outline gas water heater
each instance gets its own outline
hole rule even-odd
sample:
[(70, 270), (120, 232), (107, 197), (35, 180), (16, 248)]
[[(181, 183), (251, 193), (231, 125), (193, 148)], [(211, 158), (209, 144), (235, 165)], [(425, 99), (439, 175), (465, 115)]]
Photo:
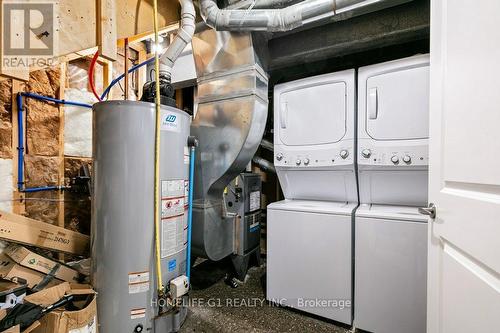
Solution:
[(159, 332), (163, 333), (177, 331), (185, 318), (187, 310), (182, 304), (183, 297), (189, 286), (186, 276), (187, 226), (188, 216), (187, 211), (189, 174), (189, 155), (188, 140), (191, 120), (189, 114), (170, 106), (161, 105), (161, 148), (160, 159), (161, 223), (160, 234), (162, 279), (170, 299), (158, 299), (155, 260), (154, 193), (155, 125), (155, 104), (146, 102), (122, 101), (110, 101), (95, 104), (93, 110), (93, 188), (92, 229), (93, 285), (98, 293), (98, 315), (100, 326), (99, 331), (105, 333)]

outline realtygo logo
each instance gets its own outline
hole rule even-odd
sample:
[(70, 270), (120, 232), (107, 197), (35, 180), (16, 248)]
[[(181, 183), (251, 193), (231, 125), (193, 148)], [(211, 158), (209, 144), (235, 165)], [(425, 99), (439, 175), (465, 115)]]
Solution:
[(54, 1), (3, 0), (2, 5), (2, 27), (4, 32), (2, 35), (2, 66), (8, 68), (25, 67), (35, 65), (44, 66), (53, 64), (54, 60), (56, 41), (56, 30), (54, 25), (56, 8)]

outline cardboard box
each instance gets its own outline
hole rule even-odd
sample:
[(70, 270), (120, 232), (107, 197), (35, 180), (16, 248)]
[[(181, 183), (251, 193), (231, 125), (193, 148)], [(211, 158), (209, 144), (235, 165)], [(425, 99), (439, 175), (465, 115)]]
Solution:
[[(97, 333), (97, 316), (96, 295), (94, 290), (90, 289), (78, 289), (86, 286), (71, 285), (66, 282), (57, 286), (43, 290), (29, 296), (25, 297), (25, 301), (35, 304), (46, 306), (54, 303), (60, 299), (65, 295), (71, 294), (75, 296), (74, 305), (83, 307), (79, 310), (75, 311), (68, 311), (63, 308), (52, 311), (40, 319), (39, 318), (40, 325), (33, 330), (33, 333)], [(78, 298), (92, 298), (88, 305), (84, 306), (87, 302), (78, 300)]]
[(60, 265), (54, 275), (58, 279), (69, 282), (79, 282), (80, 274), (75, 270), (63, 264), (37, 254), (20, 245), (12, 244), (4, 249), (4, 253), (20, 265), (40, 272), (48, 275), (58, 263)]
[(0, 239), (4, 239), (9, 241), (62, 252), (85, 256), (89, 250), (89, 237), (85, 235), (60, 227), (28, 218), (23, 216), (0, 211)]
[[(33, 288), (34, 286), (38, 284), (44, 279), (46, 275), (42, 273), (36, 271), (22, 266), (18, 264), (5, 254), (0, 254), (0, 278), (8, 280), (15, 280), (19, 278), (26, 280), (29, 288)], [(63, 282), (62, 280), (54, 279), (48, 283), (47, 287), (57, 285)]]

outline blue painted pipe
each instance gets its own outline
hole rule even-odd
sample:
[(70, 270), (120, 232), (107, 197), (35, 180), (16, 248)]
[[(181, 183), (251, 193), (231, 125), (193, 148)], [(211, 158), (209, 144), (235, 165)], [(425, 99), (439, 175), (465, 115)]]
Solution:
[(45, 101), (53, 102), (57, 104), (69, 105), (83, 107), (88, 108), (92, 108), (92, 105), (83, 103), (58, 99), (36, 94), (23, 92), (24, 93), (20, 93), (22, 96), (34, 99)]
[[(112, 87), (125, 77), (125, 73), (122, 73), (121, 75), (114, 79), (112, 81), (107, 88), (106, 88), (101, 96), (101, 100), (105, 99), (109, 93)], [(155, 60), (155, 56), (139, 64), (132, 67), (128, 70), (128, 73), (131, 73), (140, 68), (148, 64), (153, 62)]]
[(18, 111), (18, 191), (22, 191), (24, 183), (24, 148), (23, 117), (23, 104), (22, 95), (19, 93), (16, 98)]
[(18, 191), (31, 193), (34, 192), (46, 191), (61, 190), (65, 188), (64, 186), (51, 186), (27, 188), (24, 188), (24, 137), (23, 114), (24, 110), (23, 105), (23, 97), (66, 105), (79, 106), (79, 107), (92, 108), (92, 105), (76, 102), (57, 99), (32, 93), (22, 92), (17, 95), (16, 99), (18, 111)]
[(48, 186), (44, 187), (40, 187), (26, 188), (22, 190), (22, 192), (27, 193), (39, 192), (43, 191), (62, 190), (66, 188), (67, 187), (61, 186)]
[(194, 180), (195, 160), (195, 146), (190, 147), (190, 153), (189, 176), (189, 182), (188, 205), (188, 218), (187, 241), (187, 247), (186, 270), (186, 277), (190, 283), (191, 259), (191, 245), (192, 227), (193, 205)]

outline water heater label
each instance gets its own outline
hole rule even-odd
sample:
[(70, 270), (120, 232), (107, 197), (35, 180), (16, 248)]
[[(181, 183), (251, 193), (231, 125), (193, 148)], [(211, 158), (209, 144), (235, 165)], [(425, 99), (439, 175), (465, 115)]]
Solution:
[(178, 216), (184, 215), (184, 204), (185, 200), (183, 195), (182, 197), (180, 197), (169, 199), (162, 199), (162, 219), (166, 219)]
[(163, 180), (161, 183), (161, 192), (162, 196), (161, 205), (161, 215), (162, 219), (161, 232), (161, 258), (165, 258), (181, 251), (186, 248), (187, 230), (187, 223), (185, 211), (185, 205), (187, 201), (186, 185), (186, 180), (182, 179), (176, 179), (174, 180)]
[(140, 308), (138, 309), (134, 309), (130, 310), (130, 317), (132, 320), (137, 319), (145, 318), (146, 314), (146, 309), (144, 308)]
[(177, 179), (173, 180), (163, 180), (161, 183), (161, 191), (162, 199), (166, 199), (173, 198), (181, 196), (183, 196), (184, 192), (184, 180), (182, 179)]
[(173, 259), (168, 262), (168, 271), (171, 272), (175, 270), (176, 266), (176, 259)]
[(150, 276), (149, 272), (145, 271), (146, 272), (132, 272), (128, 274), (129, 288), (129, 294), (134, 294), (148, 291), (149, 289)]
[(143, 293), (149, 291), (149, 282), (145, 283), (141, 283), (130, 285), (129, 286), (129, 294), (134, 294)]
[(170, 113), (166, 113), (162, 115), (161, 124), (161, 130), (167, 131), (180, 132), (181, 130), (181, 124), (182, 118), (179, 117), (175, 114)]
[(173, 255), (180, 252), (186, 248), (187, 236), (187, 220), (184, 214), (181, 216), (175, 216), (175, 217), (162, 220), (161, 247), (161, 258), (165, 258)]

